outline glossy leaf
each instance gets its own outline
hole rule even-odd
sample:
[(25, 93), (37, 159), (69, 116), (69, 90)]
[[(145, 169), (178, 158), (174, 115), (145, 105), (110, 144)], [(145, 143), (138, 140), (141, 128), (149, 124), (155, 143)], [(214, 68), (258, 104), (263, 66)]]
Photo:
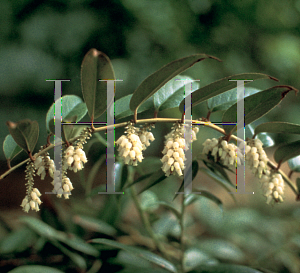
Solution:
[(300, 140), (290, 143), (281, 145), (275, 152), (274, 154), (274, 158), (277, 163), (282, 162), (282, 163), (290, 159), (299, 155), (300, 155)]
[[(79, 122), (86, 114), (87, 113), (87, 109), (86, 105), (82, 100), (81, 98), (75, 95), (66, 95), (61, 97), (61, 101), (60, 99), (55, 102), (61, 105), (61, 118), (63, 122), (68, 122), (66, 121), (75, 116), (76, 116), (75, 122)], [(54, 118), (55, 104), (53, 103), (49, 109), (46, 116), (46, 127), (48, 135), (51, 131), (55, 135)]]
[(279, 133), (296, 134), (300, 134), (300, 125), (286, 122), (266, 122), (268, 123), (263, 123), (259, 125), (255, 128), (255, 134), (262, 133), (260, 132)]
[(216, 265), (202, 265), (198, 267), (193, 270), (188, 272), (189, 273), (264, 273), (262, 272), (252, 268), (240, 265), (232, 264), (218, 264)]
[[(236, 130), (237, 126), (243, 126), (249, 124), (254, 121), (268, 113), (272, 109), (281, 102), (281, 101), (286, 95), (286, 94), (292, 90), (297, 92), (293, 87), (287, 86), (275, 86), (268, 89), (255, 94), (245, 98), (244, 103), (245, 123), (240, 125), (241, 124), (233, 125), (228, 125), (224, 126), (224, 130), (225, 130), (227, 134), (232, 131)], [(237, 103), (233, 104), (223, 115), (222, 122), (225, 123), (231, 122), (236, 123), (237, 121)]]
[(34, 149), (38, 139), (39, 133), (39, 126), (37, 121), (32, 121), (28, 119), (26, 119), (15, 123), (11, 122), (7, 122), (7, 126), (8, 126), (10, 133), (17, 144), (23, 149), (27, 152), (33, 152)]
[[(207, 100), (207, 104), (208, 108), (211, 113), (219, 111), (223, 111), (228, 109), (231, 106), (237, 102), (237, 88), (233, 89), (214, 97)], [(251, 87), (245, 87), (244, 90), (244, 97), (247, 97), (253, 94), (260, 92), (261, 90)]]
[[(171, 108), (178, 108), (181, 102), (185, 97), (185, 87), (183, 87), (179, 89), (179, 90), (169, 97), (169, 99), (164, 102), (160, 107), (159, 109), (160, 111)], [(199, 87), (199, 83), (197, 82), (193, 82), (192, 85), (191, 92), (193, 92)]]
[(218, 60), (217, 58), (204, 54), (196, 54), (176, 60), (164, 66), (146, 78), (138, 87), (134, 92), (130, 102), (130, 110), (134, 111), (139, 108), (142, 103), (144, 102), (154, 94), (164, 85), (173, 78), (193, 65), (198, 62), (205, 59), (209, 58)]
[(9, 273), (39, 273), (43, 272), (44, 273), (63, 273), (63, 271), (59, 270), (58, 269), (46, 266), (36, 265), (22, 265), (24, 266), (20, 266), (8, 272)]
[(4, 154), (6, 158), (6, 159), (10, 161), (22, 151), (22, 148), (19, 146), (18, 145), (10, 134), (6, 136), (4, 141), (3, 144), (3, 148)]
[[(107, 102), (107, 81), (98, 81), (101, 80), (115, 80), (115, 76), (113, 68), (110, 59), (104, 53), (97, 50), (93, 48), (86, 54), (83, 60), (81, 68), (81, 82), (83, 97), (88, 109), (88, 113), (92, 120), (96, 119), (104, 113), (108, 107)], [(109, 104), (113, 103), (112, 100)]]
[(258, 138), (263, 143), (263, 147), (265, 148), (274, 146), (275, 143), (273, 139), (269, 134), (265, 133), (260, 133), (255, 137)]
[[(242, 73), (244, 74), (240, 74), (234, 75), (221, 79), (210, 84), (200, 88), (197, 90), (193, 92), (192, 103), (193, 107), (200, 103), (218, 95), (237, 87), (237, 82), (235, 81), (228, 81), (231, 80), (236, 80), (240, 79), (243, 80), (247, 79), (251, 80), (266, 79), (270, 79), (278, 81), (278, 80), (268, 75), (259, 73)], [(179, 108), (182, 113), (184, 112), (184, 99), (180, 104)], [(246, 80), (245, 84), (249, 83)]]
[(112, 240), (104, 239), (93, 239), (88, 242), (103, 244), (111, 246), (115, 248), (124, 250), (132, 254), (147, 260), (171, 272), (177, 272), (177, 271), (174, 265), (168, 261), (161, 257), (149, 251), (144, 250), (140, 248), (126, 245)]
[[(131, 110), (130, 109), (130, 101), (132, 97), (132, 94), (131, 94), (118, 99), (115, 103), (115, 120), (127, 117), (132, 115), (135, 113)], [(138, 113), (140, 113), (150, 109), (153, 109), (153, 100), (154, 99), (150, 98), (138, 108)]]
[(178, 75), (172, 79), (163, 86), (154, 94), (153, 99), (155, 111), (160, 111), (165, 109), (170, 108), (178, 107), (181, 101), (184, 99), (185, 95), (185, 86), (189, 81), (190, 83), (188, 84), (192, 84), (192, 91), (196, 90), (199, 86), (200, 85), (196, 82), (192, 82), (193, 80), (191, 77)]
[(290, 171), (299, 172), (300, 172), (300, 155), (298, 156), (297, 156), (288, 160), (288, 164), (290, 169), (292, 170)]

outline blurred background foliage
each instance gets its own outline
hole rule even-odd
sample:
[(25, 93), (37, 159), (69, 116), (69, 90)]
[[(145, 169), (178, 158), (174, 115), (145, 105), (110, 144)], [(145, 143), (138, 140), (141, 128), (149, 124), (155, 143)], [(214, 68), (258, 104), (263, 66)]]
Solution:
[[(82, 97), (80, 82), (80, 66), (83, 58), (90, 48), (95, 48), (105, 53), (111, 59), (118, 79), (124, 80), (117, 83), (116, 99), (132, 93), (142, 80), (162, 66), (176, 59), (196, 53), (204, 53), (218, 57), (224, 62), (206, 60), (183, 73), (195, 79), (200, 79), (201, 86), (230, 75), (248, 72), (266, 73), (279, 79), (281, 84), (288, 84), (300, 89), (300, 0), (281, 1), (277, 0), (178, 0), (117, 0), (107, 1), (85, 0), (1, 0), (0, 5), (0, 80), (1, 84), (0, 135), (1, 144), (8, 132), (5, 126), (7, 120), (16, 121), (26, 118), (39, 121), (40, 127), (39, 146), (45, 144), (46, 136), (45, 116), (54, 99), (54, 83), (44, 81), (48, 79), (72, 79), (62, 84), (62, 95), (73, 94)], [(275, 208), (265, 205), (258, 186), (247, 186), (256, 193), (254, 198), (238, 197), (239, 205), (251, 205), (253, 209), (237, 208), (224, 218), (220, 216), (219, 208), (209, 201), (202, 201), (190, 211), (189, 234), (193, 236), (216, 237), (215, 241), (203, 243), (200, 250), (195, 245), (196, 251), (193, 259), (218, 259), (222, 261), (266, 267), (275, 271), (298, 273), (300, 269), (299, 209), (295, 207), (294, 194), (291, 201)], [(99, 237), (98, 231), (86, 227), (80, 219), (71, 217), (80, 214), (97, 218), (117, 228), (120, 235), (124, 235), (123, 242), (132, 243), (125, 233), (144, 232), (136, 222), (138, 217), (133, 217), (129, 205), (120, 210), (117, 218), (113, 212), (104, 214), (106, 205), (118, 211), (114, 202), (103, 204), (98, 198), (87, 206), (81, 195), (87, 187), (83, 184), (93, 163), (71, 181), (81, 180), (81, 185), (75, 182), (74, 200), (69, 202), (58, 200), (55, 206), (49, 201), (50, 197), (44, 196), (41, 219), (58, 230), (76, 233), (84, 239)], [(264, 117), (263, 121), (286, 121), (300, 124), (299, 98), (290, 93), (281, 104)], [(18, 178), (13, 174), (2, 182), (5, 188), (6, 199), (0, 200), (1, 207), (10, 206), (16, 187), (23, 187), (17, 202), (19, 214), (24, 215), (19, 206), (25, 192), (23, 172)], [(154, 134), (158, 142), (145, 154), (161, 156), (163, 136), (171, 125), (158, 125)], [(170, 192), (175, 192), (174, 179), (170, 178), (168, 182), (155, 186), (152, 191), (171, 202)], [(15, 235), (18, 239), (30, 232), (30, 242), (25, 246), (32, 247), (38, 253), (46, 243), (28, 228)], [(178, 231), (165, 223), (174, 223), (167, 217), (163, 217), (156, 227), (165, 236), (174, 237)], [(215, 184), (204, 183), (204, 188), (221, 197), (226, 206), (235, 206), (224, 190), (216, 189)], [(199, 135), (199, 141), (193, 147), (193, 151), (202, 148), (201, 144), (207, 137), (216, 137), (215, 132), (208, 131)], [(207, 115), (205, 102), (192, 110), (196, 118)], [(294, 135), (275, 135), (276, 144), (296, 140)], [(91, 162), (99, 160), (98, 148), (105, 152), (104, 146), (99, 144), (95, 149), (90, 149)], [(251, 85), (264, 90), (274, 84), (270, 81), (261, 81)], [(9, 240), (2, 243), (2, 254), (11, 253)], [(165, 110), (160, 116), (180, 116), (177, 110)], [(1, 240), (12, 231), (2, 222)], [(217, 113), (211, 116), (212, 121), (220, 121), (221, 114)], [(122, 227), (112, 222), (124, 220), (128, 223)], [(197, 182), (208, 179), (202, 173)], [(16, 213), (5, 217), (13, 221)], [(128, 232), (132, 220), (136, 226)], [(104, 261), (112, 254), (104, 252)], [(122, 258), (120, 254), (114, 262), (118, 264)], [(253, 176), (248, 173), (248, 179), (252, 182)], [(16, 253), (25, 253), (16, 247)], [(121, 130), (116, 133), (116, 138), (121, 134)], [(96, 121), (104, 121), (102, 116)], [(27, 247), (25, 255), (30, 255)], [(105, 169), (100, 173), (105, 176)], [(5, 160), (2, 152), (0, 158)]]
[[(3, 0), (0, 4), (0, 57), (1, 106), (0, 113), (0, 123), (4, 125), (7, 120), (17, 121), (25, 117), (38, 120), (41, 125), (41, 138), (46, 139), (46, 131), (44, 125), (44, 117), (54, 98), (54, 83), (44, 81), (48, 79), (71, 79), (71, 82), (63, 83), (63, 94), (75, 94), (82, 97), (80, 83), (80, 67), (83, 57), (90, 48), (96, 48), (109, 56), (113, 63), (117, 78), (124, 81), (117, 83), (116, 99), (133, 92), (145, 77), (170, 61), (196, 53), (206, 53), (222, 59), (222, 64), (211, 60), (202, 62), (184, 73), (196, 79), (200, 79), (203, 86), (215, 80), (234, 74), (248, 72), (259, 72), (271, 75), (279, 79), (281, 84), (288, 84), (300, 88), (300, 49), (299, 44), (300, 1), (260, 0), (237, 0), (227, 1), (205, 0), (183, 0), (179, 1), (169, 0), (117, 0), (107, 1), (85, 0), (51, 0), (46, 1), (22, 0)], [(300, 109), (293, 95), (289, 95), (279, 108), (271, 112), (269, 116), (271, 120), (289, 121), (299, 123)], [(261, 88), (268, 88), (270, 83), (262, 81), (256, 84)], [(3, 129), (0, 133), (1, 143), (8, 131)], [(282, 137), (278, 141), (292, 140), (290, 136)], [(202, 104), (199, 114), (206, 115)], [(281, 111), (288, 106), (289, 111)]]

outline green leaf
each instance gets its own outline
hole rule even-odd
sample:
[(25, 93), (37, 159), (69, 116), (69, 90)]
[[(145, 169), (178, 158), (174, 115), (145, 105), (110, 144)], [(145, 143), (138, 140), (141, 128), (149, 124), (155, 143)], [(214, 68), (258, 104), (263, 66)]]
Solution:
[[(81, 68), (81, 83), (84, 100), (87, 106), (89, 116), (90, 116), (92, 121), (102, 115), (107, 109), (110, 105), (107, 105), (107, 81), (98, 81), (101, 80), (115, 80), (115, 76), (113, 68), (110, 59), (104, 53), (97, 50), (93, 48), (86, 54), (83, 60)], [(114, 103), (112, 100), (109, 104)]]
[[(215, 180), (217, 183), (225, 189), (226, 189), (227, 192), (231, 192), (231, 188), (235, 188), (235, 186), (222, 176), (214, 172), (209, 169), (203, 168), (205, 167), (200, 167), (199, 170)], [(234, 201), (236, 201), (234, 195), (232, 194), (230, 194)]]
[(228, 241), (221, 239), (205, 239), (207, 240), (203, 240), (198, 243), (200, 249), (211, 255), (216, 258), (228, 261), (236, 262), (240, 262), (240, 263), (244, 261), (246, 257), (245, 256), (241, 249), (234, 244)]
[(282, 145), (278, 148), (277, 149), (274, 154), (274, 158), (277, 163), (281, 162), (282, 163), (290, 159), (299, 155), (300, 155), (300, 140), (294, 142)]
[(274, 146), (275, 142), (274, 141), (270, 135), (266, 133), (260, 133), (255, 137), (260, 140), (261, 140), (262, 144), (263, 142), (263, 147), (265, 148)]
[(70, 125), (63, 125), (64, 139), (69, 141), (70, 140), (80, 135), (80, 133), (88, 126), (86, 125), (79, 125), (74, 124)]
[(34, 149), (38, 139), (39, 133), (39, 126), (37, 121), (32, 121), (28, 119), (26, 119), (16, 123), (10, 122), (6, 123), (13, 138), (18, 145), (27, 152), (33, 152)]
[[(228, 81), (231, 80), (235, 80), (242, 79), (240, 80), (250, 79), (254, 81), (254, 80), (263, 79), (270, 79), (278, 81), (278, 80), (268, 75), (259, 73), (242, 73), (244, 74), (239, 74), (227, 77), (214, 82), (199, 89), (193, 92), (192, 101), (192, 105), (193, 107), (200, 103), (218, 95), (225, 92), (237, 87), (237, 82), (235, 81)], [(184, 112), (184, 99), (180, 104), (179, 108), (182, 113)], [(250, 82), (245, 82), (245, 84), (249, 83)]]
[(218, 264), (216, 265), (202, 265), (198, 267), (193, 270), (188, 272), (189, 273), (264, 273), (262, 272), (252, 268), (240, 265), (230, 264)]
[[(87, 112), (87, 108), (85, 103), (83, 102), (81, 98), (75, 95), (66, 95), (60, 98), (54, 103), (61, 104), (61, 117), (63, 122), (65, 122), (75, 116), (76, 116), (76, 118), (74, 122), (78, 122), (79, 121), (85, 116)], [(46, 116), (46, 127), (48, 135), (51, 131), (55, 135), (54, 118), (55, 104), (53, 103), (49, 109)]]
[(204, 197), (210, 200), (218, 205), (222, 213), (223, 211), (223, 204), (221, 200), (217, 197), (211, 193), (207, 191), (198, 189), (195, 189), (196, 192), (201, 192), (201, 194), (192, 194), (191, 197), (187, 198), (185, 201), (185, 206), (187, 206), (193, 203), (199, 199), (199, 198)]
[[(132, 94), (131, 94), (118, 99), (115, 103), (115, 120), (130, 116), (134, 114), (134, 112), (130, 110), (130, 101), (132, 97)], [(154, 108), (153, 105), (153, 100), (154, 99), (150, 98), (138, 108), (138, 113), (140, 113), (150, 109)]]
[(151, 173), (143, 175), (138, 178), (133, 182), (130, 184), (125, 186), (124, 189), (124, 190), (131, 187), (132, 186), (143, 181), (148, 178), (152, 176), (154, 173)]
[[(164, 102), (160, 107), (159, 109), (160, 111), (171, 108), (178, 108), (181, 102), (185, 97), (185, 87), (183, 87), (181, 88), (169, 97), (169, 99)], [(191, 92), (193, 92), (199, 87), (199, 83), (197, 82), (193, 82), (192, 85)]]
[(166, 202), (162, 201), (159, 201), (158, 204), (163, 207), (171, 211), (177, 218), (178, 219), (182, 218), (181, 217), (181, 216), (180, 212), (176, 209), (170, 204)]
[(23, 265), (25, 266), (20, 266), (8, 272), (9, 273), (42, 273), (40, 272), (47, 273), (63, 273), (63, 271), (61, 271), (55, 268), (47, 267), (49, 266), (33, 265)]
[(298, 156), (297, 156), (288, 160), (288, 164), (290, 169), (292, 170), (290, 171), (299, 172), (300, 172), (300, 155)]
[[(192, 163), (192, 181), (193, 181), (197, 174), (199, 169), (199, 165), (197, 160), (194, 160)], [(188, 186), (189, 185), (184, 185), (184, 178), (180, 187), (177, 192), (182, 192), (184, 190), (184, 186)], [(177, 194), (176, 194), (173, 200), (179, 195)]]
[[(237, 102), (237, 87), (233, 89), (214, 97), (207, 100), (207, 104), (208, 108), (211, 113), (219, 111), (227, 110), (228, 108)], [(245, 87), (244, 90), (244, 97), (247, 97), (253, 94), (260, 92), (261, 90), (251, 87)]]
[(300, 134), (300, 125), (286, 122), (268, 122), (258, 125), (255, 129), (255, 134), (262, 133), (260, 132), (279, 133), (296, 134)]
[(104, 244), (109, 246), (116, 247), (115, 248), (124, 250), (132, 254), (147, 260), (171, 272), (177, 272), (177, 271), (174, 265), (168, 261), (161, 257), (149, 251), (147, 251), (137, 247), (129, 246), (117, 242), (112, 240), (104, 239), (93, 239), (88, 242), (95, 243)]
[[(89, 171), (88, 177), (86, 181), (86, 194), (88, 197), (91, 193), (93, 183), (96, 177), (99, 172), (99, 170), (101, 166), (105, 161), (106, 157), (106, 154), (103, 154), (96, 162), (93, 166)], [(97, 192), (98, 194), (98, 191)]]
[(53, 242), (53, 241), (57, 240), (62, 242), (66, 244), (72, 248), (79, 251), (92, 256), (98, 256), (99, 254), (98, 250), (93, 247), (80, 238), (74, 235), (70, 236), (64, 232), (58, 231), (53, 228), (47, 224), (38, 219), (31, 217), (25, 216), (27, 217), (21, 217), (20, 220), (41, 236), (45, 237)]
[(132, 268), (121, 270), (123, 271), (118, 271), (118, 273), (142, 273), (140, 272), (147, 273), (163, 273), (170, 272), (162, 269), (147, 268), (135, 267), (137, 268)]
[(19, 146), (18, 145), (10, 134), (6, 136), (5, 139), (3, 143), (3, 148), (4, 154), (7, 160), (11, 161), (12, 159), (22, 151), (22, 148)]
[(296, 180), (296, 184), (298, 189), (298, 193), (300, 193), (300, 178), (297, 178)]
[(219, 60), (215, 57), (204, 54), (196, 54), (184, 58), (178, 59), (164, 66), (146, 78), (138, 87), (134, 92), (130, 102), (130, 110), (134, 111), (139, 108), (139, 106), (154, 94), (164, 85), (170, 80), (196, 63), (202, 60), (209, 58)]
[(111, 236), (115, 236), (117, 234), (117, 230), (114, 227), (99, 219), (90, 217), (89, 216), (79, 215), (75, 215), (73, 218), (74, 223), (81, 226), (83, 228), (87, 230), (97, 232)]
[(161, 170), (159, 170), (159, 171), (155, 173), (152, 177), (152, 182), (151, 182), (147, 185), (141, 190), (137, 193), (140, 194), (145, 191), (149, 189), (159, 183), (166, 179), (167, 177), (163, 171)]
[(177, 75), (176, 77), (172, 79), (159, 89), (154, 95), (153, 100), (155, 111), (161, 111), (165, 109), (170, 108), (178, 107), (181, 101), (184, 99), (185, 95), (185, 81), (183, 80), (189, 81), (192, 86), (192, 91), (196, 90), (199, 86), (198, 82), (190, 82), (193, 81), (192, 77)]
[(84, 258), (78, 254), (72, 251), (71, 251), (58, 242), (59, 241), (54, 240), (50, 242), (56, 247), (64, 254), (69, 257), (71, 261), (73, 261), (74, 264), (84, 271), (85, 271), (87, 267), (86, 262)]
[[(245, 98), (244, 101), (245, 123), (240, 125), (241, 126), (247, 125), (268, 113), (272, 109), (281, 102), (281, 100), (285, 97), (287, 93), (293, 90), (297, 92), (293, 87), (287, 86), (275, 86), (268, 89), (255, 94)], [(223, 115), (222, 122), (225, 123), (231, 122), (236, 123), (237, 121), (237, 103), (233, 104)], [(232, 131), (236, 130), (236, 129), (239, 124), (235, 125), (227, 125), (223, 126), (227, 134)]]
[(26, 227), (24, 227), (19, 229), (12, 232), (3, 239), (0, 244), (0, 253), (3, 254), (22, 252), (29, 248), (31, 246), (32, 246), (37, 236), (33, 233), (34, 232)]

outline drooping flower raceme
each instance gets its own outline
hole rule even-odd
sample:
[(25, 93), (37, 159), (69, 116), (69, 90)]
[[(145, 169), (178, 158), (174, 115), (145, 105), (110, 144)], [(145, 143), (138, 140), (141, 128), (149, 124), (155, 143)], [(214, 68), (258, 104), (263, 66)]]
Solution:
[(38, 156), (34, 162), (34, 166), (37, 171), (36, 174), (40, 176), (42, 181), (45, 178), (47, 171), (49, 175), (52, 179), (55, 171), (55, 165), (53, 160), (49, 157), (49, 153), (46, 153), (43, 155)]
[(76, 173), (78, 171), (82, 170), (84, 166), (83, 164), (87, 162), (87, 159), (84, 151), (80, 148), (78, 147), (70, 146), (65, 150), (64, 161), (64, 168), (67, 169), (72, 170)]
[[(138, 133), (138, 135), (142, 144), (142, 145), (143, 150), (147, 150), (145, 149), (150, 146), (150, 141), (154, 141), (155, 139), (152, 133), (153, 132), (147, 131), (150, 129), (151, 125), (145, 124), (145, 126), (140, 129)], [(154, 125), (151, 126), (154, 127)]]
[(242, 164), (243, 160), (243, 156), (240, 149), (234, 144), (233, 143), (229, 143), (225, 140), (221, 138), (219, 139), (214, 138), (212, 139), (207, 139), (203, 144), (204, 148), (203, 149), (203, 153), (209, 155), (209, 154), (214, 157), (215, 162), (220, 161), (223, 165), (228, 166), (235, 166), (236, 162), (238, 166)]
[(268, 158), (263, 148), (262, 149), (263, 143), (258, 139), (251, 139), (247, 141), (245, 145), (245, 155), (246, 165), (251, 169), (253, 173), (259, 177), (261, 177), (263, 173), (267, 166)]
[(154, 140), (152, 133), (148, 134), (142, 134), (146, 137), (142, 137), (144, 141), (144, 144), (142, 143), (140, 138), (137, 133), (138, 129), (134, 127), (130, 122), (125, 128), (128, 129), (125, 131), (126, 135), (122, 135), (115, 143), (119, 146), (118, 148), (119, 156), (123, 158), (125, 164), (136, 166), (137, 166), (138, 162), (142, 162), (143, 158), (142, 150), (144, 150), (148, 144), (149, 140)]
[(75, 173), (83, 169), (84, 165), (87, 161), (86, 155), (83, 149), (83, 144), (85, 144), (87, 139), (91, 138), (91, 132), (92, 132), (91, 128), (84, 128), (76, 142), (65, 149), (63, 157), (63, 162), (61, 172), (57, 170), (54, 174), (54, 178), (52, 184), (54, 187), (53, 192), (56, 193), (58, 198), (61, 198), (63, 194), (65, 199), (69, 199), (69, 196), (74, 188), (70, 180), (67, 176), (67, 170), (73, 170)]
[(63, 175), (61, 180), (61, 176), (60, 171), (56, 171), (54, 174), (54, 179), (52, 183), (52, 184), (54, 187), (53, 192), (56, 193), (58, 198), (61, 198), (63, 194), (65, 199), (69, 199), (69, 195), (70, 195), (72, 190), (74, 189), (72, 184), (69, 178), (64, 175)]
[[(184, 161), (186, 160), (185, 156), (184, 151), (188, 149), (186, 146), (187, 144), (184, 135), (186, 132), (184, 124), (176, 123), (173, 127), (171, 132), (164, 137), (166, 137), (165, 146), (162, 152), (164, 155), (161, 160), (163, 164), (162, 169), (165, 173), (167, 177), (168, 176), (175, 173), (179, 176), (183, 175), (183, 171), (185, 167)], [(196, 135), (199, 131), (199, 127), (193, 126), (191, 132), (191, 138), (190, 142), (196, 141)]]
[(278, 173), (274, 173), (272, 174), (269, 170), (265, 170), (263, 175), (261, 176), (260, 181), (262, 182), (262, 186), (264, 194), (267, 198), (266, 203), (269, 204), (273, 199), (274, 201), (275, 202), (283, 202), (284, 186), (284, 182), (282, 176)]
[(28, 213), (30, 209), (37, 211), (39, 211), (39, 205), (42, 203), (40, 199), (41, 194), (37, 188), (33, 188), (34, 182), (33, 176), (35, 176), (35, 168), (34, 163), (31, 161), (27, 163), (25, 174), (26, 172), (25, 179), (26, 181), (27, 179), (26, 186), (26, 195), (24, 199), (22, 200), (21, 207), (22, 207), (24, 211)]

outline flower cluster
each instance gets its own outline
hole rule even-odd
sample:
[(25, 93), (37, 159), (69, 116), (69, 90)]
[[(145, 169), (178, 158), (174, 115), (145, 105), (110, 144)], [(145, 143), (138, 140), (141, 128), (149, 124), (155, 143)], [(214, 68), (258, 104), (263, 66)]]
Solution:
[(33, 176), (35, 176), (35, 169), (34, 171), (35, 166), (33, 162), (31, 161), (27, 163), (25, 174), (26, 172), (25, 179), (26, 181), (27, 179), (26, 186), (26, 195), (24, 199), (22, 200), (21, 207), (22, 207), (24, 211), (28, 213), (31, 207), (32, 210), (39, 211), (39, 205), (42, 203), (40, 199), (41, 194), (37, 188), (33, 188), (34, 181)]
[(68, 169), (72, 170), (76, 173), (78, 171), (82, 170), (84, 165), (82, 164), (87, 162), (87, 159), (85, 153), (82, 149), (77, 146), (76, 148), (73, 146), (69, 146), (65, 151), (64, 160), (64, 164), (63, 162), (64, 169)]
[(235, 145), (233, 143), (229, 143), (225, 140), (221, 138), (219, 139), (214, 138), (212, 139), (207, 139), (203, 144), (204, 148), (203, 149), (203, 153), (209, 155), (209, 154), (214, 157), (215, 162), (220, 161), (223, 165), (228, 166), (235, 166), (235, 162), (237, 162), (237, 165), (241, 165), (243, 160), (243, 156), (240, 149)]
[(261, 177), (263, 172), (266, 168), (267, 166), (268, 158), (263, 148), (261, 147), (263, 146), (262, 142), (258, 139), (251, 139), (247, 141), (245, 145), (245, 155), (246, 165), (251, 169), (253, 173), (259, 177)]
[[(150, 141), (154, 141), (155, 139), (153, 135), (150, 131), (148, 131), (151, 126), (152, 125), (146, 125), (140, 129), (138, 135), (142, 144), (142, 149), (145, 150), (146, 150), (147, 147), (150, 146)], [(152, 126), (153, 128), (154, 126), (154, 125)]]
[[(165, 136), (166, 140), (165, 142), (165, 146), (162, 152), (164, 155), (161, 160), (163, 164), (162, 169), (165, 173), (166, 176), (177, 173), (178, 177), (179, 176), (183, 175), (183, 171), (185, 167), (184, 161), (186, 160), (185, 156), (184, 151), (188, 149), (186, 141), (183, 135), (187, 132), (184, 124), (176, 123), (172, 128), (171, 132)], [(196, 140), (196, 135), (199, 131), (199, 127), (193, 126), (191, 132), (191, 142)]]
[(37, 173), (35, 173), (41, 177), (41, 180), (45, 180), (43, 179), (45, 178), (47, 171), (51, 178), (52, 176), (52, 179), (55, 171), (55, 165), (53, 160), (51, 159), (50, 158), (49, 153), (46, 153), (43, 155), (38, 156), (34, 162), (34, 166), (37, 171)]
[[(185, 134), (188, 132), (186, 124), (181, 124), (180, 128), (178, 129), (181, 131), (181, 135), (189, 142), (187, 143), (191, 143), (196, 140), (197, 140), (196, 136), (199, 131), (199, 126), (193, 125), (192, 124), (192, 129), (190, 131), (191, 136), (191, 140), (188, 139), (190, 138), (185, 138)], [(171, 138), (175, 131), (175, 128), (173, 128), (170, 133), (168, 133), (165, 137), (166, 140), (170, 138)]]
[(264, 196), (268, 197), (266, 203), (268, 204), (273, 200), (276, 202), (283, 202), (284, 186), (284, 182), (282, 177), (281, 174), (277, 173), (271, 174), (270, 170), (265, 170), (260, 180), (262, 183), (262, 187), (264, 192)]
[(65, 199), (69, 199), (69, 195), (70, 195), (72, 190), (74, 189), (72, 184), (69, 178), (64, 175), (63, 176), (62, 180), (59, 179), (61, 179), (61, 175), (59, 171), (56, 171), (54, 174), (54, 179), (52, 183), (51, 183), (54, 187), (53, 192), (56, 193), (58, 198), (61, 198), (63, 194)]
[(132, 123), (129, 123), (128, 126), (124, 127), (128, 130), (125, 131), (126, 135), (122, 135), (116, 142), (116, 143), (119, 147), (118, 148), (119, 156), (123, 158), (125, 164), (136, 166), (137, 166), (138, 162), (142, 162), (143, 157), (144, 158), (142, 154), (142, 150), (146, 147), (146, 144), (148, 144), (149, 140), (153, 139), (154, 140), (152, 133), (148, 134), (144, 133), (145, 139), (143, 136), (144, 144), (142, 143), (140, 138), (137, 133), (138, 129), (133, 126)]

